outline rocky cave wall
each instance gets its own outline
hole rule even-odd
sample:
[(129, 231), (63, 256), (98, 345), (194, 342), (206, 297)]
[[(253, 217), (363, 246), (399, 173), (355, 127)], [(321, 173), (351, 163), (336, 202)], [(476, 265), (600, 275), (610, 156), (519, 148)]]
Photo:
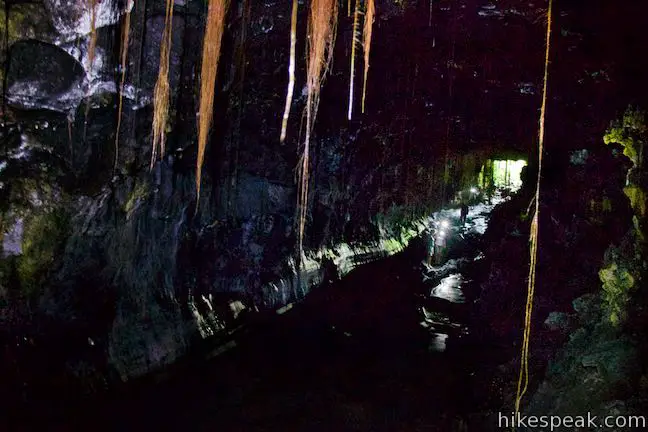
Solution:
[[(201, 203), (196, 212), (194, 185), (196, 88), (205, 7), (199, 2), (175, 3), (170, 76), (172, 103), (167, 131), (169, 152), (149, 172), (151, 97), (157, 75), (164, 9), (161, 1), (132, 4), (132, 26), (118, 155), (115, 146), (120, 19), (126, 5), (102, 1), (97, 14), (97, 43), (94, 64), (88, 65), (91, 12), (83, 2), (65, 7), (53, 3), (5, 4), (8, 18), (4, 108), (3, 229), (5, 235), (4, 290), (9, 307), (2, 310), (11, 335), (27, 334), (39, 342), (45, 338), (74, 352), (101, 351), (124, 380), (175, 361), (195, 339), (220, 332), (233, 316), (227, 305), (237, 299), (249, 309), (276, 309), (302, 297), (323, 278), (322, 261), (332, 261), (341, 275), (362, 262), (397, 252), (423, 227), (416, 221), (441, 203), (440, 190), (451, 194), (454, 185), (443, 187), (443, 162), (421, 152), (397, 123), (388, 134), (375, 120), (341, 127), (343, 99), (334, 96), (338, 86), (346, 86), (341, 64), (331, 73), (332, 90), (323, 98), (314, 151), (311, 202), (302, 272), (296, 272), (294, 258), (295, 171), (303, 94), (298, 88), (287, 144), (278, 144), (278, 121), (284, 98), (289, 4), (269, 5), (252, 2), (234, 2), (229, 12), (215, 112)], [(471, 171), (459, 177), (470, 183), (485, 152), (466, 156)], [(385, 20), (403, 15), (402, 7), (386, 2), (381, 18)], [(453, 154), (452, 174), (460, 172), (462, 159)], [(335, 54), (343, 56), (345, 37), (341, 32)], [(300, 21), (304, 27), (306, 8), (301, 8)], [(25, 15), (37, 18), (27, 27)]]
[[(219, 332), (227, 323), (229, 301), (238, 300), (251, 309), (275, 309), (299, 298), (323, 277), (322, 260), (330, 259), (344, 272), (357, 263), (399, 250), (421, 227), (415, 222), (476, 177), (481, 161), (498, 152), (531, 153), (534, 143), (542, 63), (542, 7), (510, 1), (496, 4), (435, 2), (431, 17), (427, 1), (379, 1), (365, 115), (358, 113), (350, 123), (345, 118), (351, 26), (342, 6), (333, 66), (323, 88), (314, 145), (304, 273), (297, 278), (294, 261), (295, 178), (304, 98), (304, 61), (298, 62), (296, 95), (285, 145), (278, 140), (287, 77), (290, 2), (235, 1), (230, 6), (217, 86), (214, 121), (205, 168), (201, 202), (196, 212), (194, 181), (197, 93), (205, 4), (195, 1), (175, 2), (170, 77), (172, 92), (166, 156), (149, 171), (152, 92), (157, 76), (165, 3), (151, 0), (126, 4), (112, 1), (99, 2), (95, 63), (87, 65), (91, 14), (83, 1), (64, 5), (51, 1), (4, 3), (4, 34), (9, 49), (3, 52), (3, 148), (0, 174), (5, 248), (3, 293), (7, 306), (2, 317), (11, 335), (27, 334), (57, 341), (71, 352), (87, 352), (90, 338), (92, 349), (125, 379), (175, 361), (195, 339)], [(614, 79), (625, 71), (613, 69), (622, 57), (595, 63), (581, 53), (599, 45), (599, 37), (590, 36), (591, 16), (582, 17), (583, 5), (575, 2), (564, 5), (557, 50), (576, 53), (578, 67), (557, 57), (553, 118), (575, 111), (589, 113), (585, 126), (549, 128), (565, 150), (598, 144), (592, 136), (604, 128), (618, 106), (610, 105), (599, 111), (610, 91), (629, 91)], [(126, 7), (133, 7), (122, 128), (117, 132), (117, 89), (121, 18)], [(298, 52), (304, 52), (307, 5), (300, 5)], [(558, 89), (579, 85), (579, 97), (565, 103)], [(119, 131), (119, 153), (115, 164), (115, 134)], [(444, 186), (445, 166), (448, 170), (453, 183)]]

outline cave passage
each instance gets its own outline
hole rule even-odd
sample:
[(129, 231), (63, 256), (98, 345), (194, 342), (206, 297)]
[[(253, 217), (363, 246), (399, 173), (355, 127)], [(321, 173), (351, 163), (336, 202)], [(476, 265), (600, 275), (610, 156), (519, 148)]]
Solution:
[(90, 410), (93, 426), (110, 430), (296, 430), (458, 430), (466, 415), (479, 405), (479, 393), (472, 388), (477, 373), (490, 354), (470, 336), (474, 302), (479, 294), (479, 281), (484, 272), (480, 242), (493, 207), (504, 200), (499, 188), (490, 203), (474, 199), (465, 224), (459, 222), (459, 208), (448, 208), (432, 214), (426, 223), (442, 225), (447, 237), (441, 261), (434, 265), (425, 263), (425, 238), (420, 238), (399, 254), (358, 267), (342, 279), (315, 288), (305, 300), (284, 313), (244, 326), (225, 347), (215, 347), (194, 365), (159, 382), (131, 386)]
[(502, 188), (507, 188), (514, 192), (520, 189), (523, 183), (522, 176), (522, 171), (527, 165), (527, 160), (520, 160), (488, 159), (481, 169), (479, 175), (478, 183), (485, 189), (489, 187)]
[(541, 416), (592, 413), (599, 416), (648, 413), (648, 152), (648, 65), (647, 1), (395, 0), (132, 0), (5, 1), (0, 13), (0, 241), (0, 431), (42, 430), (393, 431), (496, 432), (499, 413)]

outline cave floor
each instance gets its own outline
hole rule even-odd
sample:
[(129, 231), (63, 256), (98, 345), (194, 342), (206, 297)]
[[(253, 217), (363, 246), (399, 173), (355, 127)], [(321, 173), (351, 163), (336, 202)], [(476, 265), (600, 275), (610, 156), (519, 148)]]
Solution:
[(453, 221), (446, 262), (434, 268), (424, 265), (420, 251), (412, 246), (398, 255), (361, 266), (339, 281), (317, 288), (302, 302), (283, 315), (252, 324), (235, 338), (236, 347), (207, 361), (197, 362), (191, 367), (160, 382), (130, 387), (76, 413), (74, 421), (63, 420), (61, 430), (145, 430), (274, 431), (299, 430), (308, 431), (369, 430), (402, 431), (410, 430), (441, 431), (463, 430), (463, 420), (479, 403), (472, 381), (489, 351), (470, 338), (470, 327), (475, 319), (470, 308), (478, 295), (481, 256), (478, 237), (483, 233), (492, 205), (480, 205), (472, 209), (466, 225), (459, 227), (457, 210), (445, 210), (435, 216)]

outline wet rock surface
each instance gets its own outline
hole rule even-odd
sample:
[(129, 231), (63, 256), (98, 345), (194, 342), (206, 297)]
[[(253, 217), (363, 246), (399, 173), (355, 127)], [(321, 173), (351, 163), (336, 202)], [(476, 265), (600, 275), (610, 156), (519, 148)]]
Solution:
[(83, 94), (81, 85), (84, 78), (84, 71), (80, 64), (63, 50), (53, 45), (36, 41), (21, 41), (12, 45), (7, 78), (8, 98), (10, 103), (15, 107), (24, 109), (43, 108), (66, 112), (71, 109), (76, 108)]
[[(436, 304), (428, 291), (440, 278), (423, 278), (421, 271), (430, 272), (422, 263), (424, 249), (415, 243), (398, 255), (361, 266), (340, 280), (333, 278), (314, 289), (306, 299), (283, 314), (243, 318), (244, 327), (219, 343), (180, 361), (168, 374), (136, 380), (84, 404), (69, 406), (67, 410), (81, 428), (91, 424), (98, 430), (134, 430), (142, 427), (168, 431), (187, 427), (200, 429), (217, 427), (222, 430), (291, 430), (303, 428), (310, 430), (390, 430), (396, 429), (455, 430), (465, 426), (467, 415), (475, 405), (471, 393), (471, 381), (478, 362), (482, 361), (480, 346), (466, 334), (471, 304)], [(447, 273), (461, 271), (468, 277), (477, 279), (480, 270), (453, 259), (442, 266)], [(449, 250), (450, 255), (470, 250), (477, 256), (480, 244), (473, 238), (466, 242), (457, 239)], [(463, 291), (471, 303), (477, 293), (475, 285), (461, 284), (455, 289)], [(48, 420), (50, 427), (67, 427), (69, 420), (65, 417)], [(440, 345), (438, 335), (446, 335)], [(432, 314), (422, 311), (426, 306)]]
[[(97, 393), (117, 383), (167, 367), (210, 338), (223, 338), (247, 316), (287, 309), (326, 279), (400, 250), (421, 230), (417, 222), (476, 179), (478, 167), (489, 157), (525, 158), (534, 148), (543, 51), (540, 5), (424, 2), (379, 1), (366, 113), (346, 121), (341, 96), (348, 93), (348, 51), (353, 35), (342, 10), (334, 65), (324, 87), (312, 157), (311, 194), (303, 272), (295, 261), (295, 171), (299, 158), (304, 62), (298, 62), (295, 104), (285, 145), (278, 144), (288, 56), (289, 2), (232, 2), (216, 94), (214, 124), (207, 154), (202, 202), (196, 205), (194, 183), (196, 114), (204, 4), (196, 1), (175, 2), (170, 78), (173, 96), (168, 120), (168, 153), (150, 168), (151, 94), (157, 77), (164, 2), (134, 2), (121, 129), (117, 130), (117, 68), (124, 3), (98, 1), (96, 62), (87, 66), (90, 16), (88, 2), (47, 1), (42, 4), (13, 3), (8, 7), (9, 65), (0, 157), (1, 229), (16, 234), (22, 255), (1, 262), (3, 376), (15, 404)], [(555, 158), (543, 175), (539, 285), (534, 318), (533, 371), (537, 386), (552, 355), (571, 335), (541, 327), (551, 313), (578, 315), (579, 325), (587, 326), (600, 316), (594, 301), (571, 303), (576, 298), (597, 289), (605, 249), (631, 227), (631, 207), (642, 210), (644, 176), (634, 170), (629, 204), (622, 190), (626, 178), (622, 160), (601, 149), (600, 136), (617, 109), (648, 94), (636, 71), (645, 69), (646, 57), (618, 47), (643, 41), (638, 2), (562, 3), (552, 68), (548, 153)], [(473, 380), (476, 393), (489, 395), (481, 404), (491, 410), (513, 399), (527, 273), (530, 195), (524, 193), (498, 208), (483, 241), (485, 276), (475, 293), (458, 295), (456, 282), (474, 283), (473, 278), (459, 279), (452, 266), (427, 272), (424, 319), (410, 310), (413, 300), (385, 287), (374, 299), (369, 284), (359, 281), (348, 297), (332, 290), (333, 300), (322, 300), (320, 315), (353, 328), (369, 353), (383, 336), (397, 347), (411, 330), (428, 345), (447, 346), (443, 333), (430, 342), (427, 333), (411, 326), (417, 316), (432, 326), (449, 322), (437, 312), (478, 299), (474, 313), (460, 314), (469, 322), (488, 322), (474, 327), (475, 342), (485, 360), (481, 376)], [(397, 376), (405, 375), (413, 393), (400, 396), (421, 413), (440, 395), (425, 396), (423, 387), (436, 387), (423, 369), (389, 354), (366, 386), (356, 380), (354, 391), (380, 392), (385, 401), (368, 406), (347, 395), (333, 418), (361, 430), (414, 418), (378, 384), (382, 379), (398, 388)], [(632, 341), (607, 344), (612, 338), (584, 328), (570, 334), (601, 341), (600, 351), (584, 352), (581, 340), (565, 370), (599, 376), (600, 353), (610, 352), (615, 363), (632, 365)], [(236, 385), (272, 377), (275, 368), (262, 368), (265, 351), (256, 345), (247, 352), (252, 358), (228, 384), (234, 401), (248, 397)], [(256, 426), (270, 420), (276, 405), (303, 407), (294, 390), (268, 408), (254, 405)], [(621, 275), (639, 268), (619, 252), (607, 286), (614, 289), (629, 285)], [(318, 356), (295, 348), (269, 357), (273, 363), (293, 365), (302, 354), (315, 362)], [(315, 351), (320, 330), (305, 337), (295, 323), (285, 326), (294, 339)], [(365, 357), (353, 367), (340, 365), (340, 379), (353, 377), (369, 361)], [(312, 416), (340, 392), (333, 388), (310, 407)], [(354, 303), (385, 299), (354, 318)], [(401, 318), (382, 320), (393, 304), (403, 305)], [(287, 384), (295, 368), (284, 368), (273, 383)], [(459, 271), (467, 267), (461, 247), (453, 258)], [(299, 6), (300, 35), (305, 32), (307, 8)], [(448, 384), (441, 362), (431, 377)], [(231, 413), (231, 425), (246, 418), (245, 410)], [(229, 305), (241, 303), (248, 312), (235, 316)], [(200, 397), (210, 402), (217, 397), (207, 385)], [(619, 411), (632, 406), (633, 401), (621, 400)], [(305, 51), (304, 37), (298, 38), (298, 52)], [(199, 374), (187, 379), (197, 385), (203, 381)], [(280, 341), (276, 334), (268, 336), (268, 345)], [(626, 383), (618, 376), (605, 384)], [(177, 393), (191, 392), (178, 383)], [(631, 324), (634, 333), (644, 321)], [(298, 375), (306, 381), (309, 368)], [(550, 388), (567, 388), (553, 381)]]

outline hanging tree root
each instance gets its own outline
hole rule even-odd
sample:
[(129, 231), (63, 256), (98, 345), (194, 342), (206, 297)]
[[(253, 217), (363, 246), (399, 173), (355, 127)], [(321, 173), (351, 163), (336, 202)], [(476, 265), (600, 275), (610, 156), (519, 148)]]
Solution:
[(360, 0), (356, 0), (354, 13), (354, 17), (352, 31), (352, 46), (351, 53), (350, 76), (349, 94), (348, 113), (348, 120), (351, 120), (353, 104), (354, 83), (355, 71), (355, 54), (357, 42), (359, 38), (358, 30), (359, 16), (359, 6)]
[(280, 138), (282, 144), (285, 140), (287, 131), (287, 126), (290, 113), (295, 82), (295, 68), (296, 46), (297, 15), (298, 9), (298, 0), (293, 0), (291, 18), (290, 56), (288, 74), (289, 72), (289, 79), (284, 112), (282, 122), (282, 126)]
[[(90, 23), (90, 38), (88, 46), (87, 61), (86, 68), (88, 72), (88, 76), (92, 77), (92, 69), (94, 62), (97, 40), (96, 21), (97, 15), (96, 11), (97, 5), (97, 0), (89, 0), (89, 7), (91, 16)], [(90, 107), (90, 101), (87, 99), (84, 114), (84, 129), (83, 134), (84, 140), (86, 139), (88, 118)]]
[(200, 193), (201, 176), (207, 140), (212, 120), (213, 112), (213, 106), (215, 87), (222, 41), (222, 36), (224, 32), (226, 14), (229, 0), (209, 0), (207, 20), (202, 53), (201, 82), (200, 96), (198, 146), (198, 153), (196, 171), (196, 180), (197, 202), (199, 201)]
[(121, 77), (120, 81), (119, 92), (118, 115), (115, 137), (115, 154), (113, 171), (116, 171), (118, 162), (119, 150), (119, 136), (121, 124), (123, 107), (123, 96), (126, 74), (126, 67), (128, 51), (129, 38), (131, 14), (132, 9), (128, 9), (125, 14), (124, 18), (120, 51)]
[(529, 368), (528, 364), (529, 356), (529, 348), (531, 324), (531, 317), (533, 309), (533, 302), (536, 279), (537, 253), (538, 247), (538, 230), (540, 191), (543, 153), (545, 134), (545, 119), (548, 89), (548, 78), (550, 51), (552, 17), (553, 7), (553, 0), (549, 0), (549, 4), (547, 15), (546, 48), (545, 56), (544, 75), (543, 95), (539, 127), (538, 162), (538, 171), (535, 195), (535, 213), (531, 224), (530, 241), (530, 267), (527, 290), (527, 299), (525, 313), (525, 318), (520, 370), (518, 379), (515, 406), (515, 410), (516, 416), (520, 411), (520, 407), (521, 401), (528, 388), (529, 378)]
[(308, 42), (307, 86), (306, 123), (306, 128), (303, 152), (301, 159), (301, 167), (299, 171), (299, 183), (298, 206), (299, 211), (298, 234), (298, 249), (300, 254), (303, 249), (303, 238), (308, 201), (309, 160), (310, 140), (319, 103), (320, 88), (331, 61), (335, 39), (337, 22), (337, 0), (312, 0), (309, 18)]
[(363, 35), (364, 63), (364, 70), (361, 112), (365, 113), (365, 105), (367, 82), (369, 67), (372, 33), (373, 24), (375, 17), (375, 0), (366, 0), (366, 7), (364, 24)]
[(152, 130), (153, 139), (152, 142), (152, 152), (150, 166), (151, 170), (158, 154), (162, 157), (165, 151), (166, 128), (168, 116), (170, 89), (168, 78), (169, 70), (170, 52), (172, 40), (172, 33), (173, 11), (174, 4), (173, 0), (166, 0), (166, 7), (165, 24), (162, 36), (160, 51), (160, 60), (158, 78), (154, 90), (153, 104), (154, 108)]

